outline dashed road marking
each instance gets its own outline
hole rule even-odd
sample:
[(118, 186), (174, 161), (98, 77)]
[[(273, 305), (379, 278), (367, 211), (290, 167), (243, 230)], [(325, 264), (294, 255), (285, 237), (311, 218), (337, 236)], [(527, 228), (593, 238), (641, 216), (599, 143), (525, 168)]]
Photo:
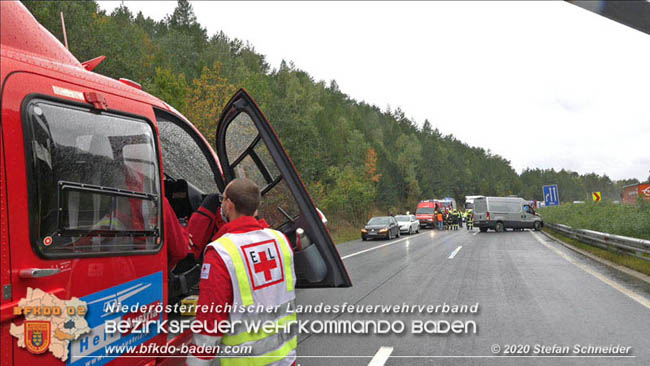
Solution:
[(463, 246), (460, 246), (458, 247), (452, 252), (448, 258), (449, 259), (453, 259), (458, 252), (459, 252), (462, 247)]
[(341, 257), (341, 259), (345, 259), (367, 252), (384, 247), (390, 245), (398, 243), (413, 238), (418, 237), (424, 234), (424, 231), (423, 233), (413, 236), (406, 237), (406, 238), (393, 241), (377, 246), (357, 252)]
[(393, 347), (382, 346), (379, 349), (368, 365), (369, 366), (381, 366), (385, 365), (386, 362), (390, 356), (393, 351)]

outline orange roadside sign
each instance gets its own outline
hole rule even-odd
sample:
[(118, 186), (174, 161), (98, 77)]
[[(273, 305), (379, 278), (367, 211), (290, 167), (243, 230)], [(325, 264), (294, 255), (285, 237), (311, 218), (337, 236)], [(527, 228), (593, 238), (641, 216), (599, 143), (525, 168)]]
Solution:
[(592, 192), (592, 197), (594, 202), (600, 202), (601, 200), (601, 192)]

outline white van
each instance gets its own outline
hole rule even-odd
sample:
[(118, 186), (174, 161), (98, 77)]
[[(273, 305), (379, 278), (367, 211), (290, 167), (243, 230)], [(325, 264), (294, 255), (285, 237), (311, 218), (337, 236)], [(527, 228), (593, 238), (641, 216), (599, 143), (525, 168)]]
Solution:
[(481, 232), (486, 232), (489, 228), (501, 233), (507, 228), (519, 229), (526, 228), (532, 228), (538, 231), (543, 227), (543, 223), (542, 219), (534, 210), (528, 201), (518, 197), (476, 197), (473, 202), (474, 208), (474, 226), (479, 228)]

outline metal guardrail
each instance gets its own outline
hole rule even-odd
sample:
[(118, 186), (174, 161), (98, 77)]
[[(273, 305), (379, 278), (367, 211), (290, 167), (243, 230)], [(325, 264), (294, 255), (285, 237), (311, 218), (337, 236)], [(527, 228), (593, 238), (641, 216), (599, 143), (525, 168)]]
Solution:
[(607, 250), (619, 252), (635, 256), (644, 260), (650, 261), (650, 240), (646, 240), (615, 235), (589, 230), (579, 229), (575, 229), (569, 226), (561, 224), (544, 223), (545, 226), (566, 236), (577, 240), (586, 244), (602, 248)]

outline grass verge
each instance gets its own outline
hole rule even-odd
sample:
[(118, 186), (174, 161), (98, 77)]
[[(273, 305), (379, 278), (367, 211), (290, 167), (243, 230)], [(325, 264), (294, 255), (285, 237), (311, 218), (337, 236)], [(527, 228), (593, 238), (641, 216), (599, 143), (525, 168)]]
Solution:
[(594, 247), (563, 235), (546, 227), (543, 230), (566, 243), (578, 248), (584, 250), (597, 256), (612, 262), (626, 267), (650, 276), (650, 262), (644, 260), (633, 256), (618, 253), (606, 250), (598, 247)]
[(364, 226), (355, 225), (345, 221), (340, 222), (333, 222), (329, 225), (329, 229), (335, 244), (339, 244), (353, 240), (361, 239), (361, 234), (360, 229)]
[(557, 207), (543, 207), (538, 210), (546, 223), (551, 223), (564, 224), (577, 229), (587, 229), (612, 234), (648, 240), (650, 240), (650, 201), (641, 201), (634, 205), (615, 204), (610, 202), (575, 204), (563, 204)]

